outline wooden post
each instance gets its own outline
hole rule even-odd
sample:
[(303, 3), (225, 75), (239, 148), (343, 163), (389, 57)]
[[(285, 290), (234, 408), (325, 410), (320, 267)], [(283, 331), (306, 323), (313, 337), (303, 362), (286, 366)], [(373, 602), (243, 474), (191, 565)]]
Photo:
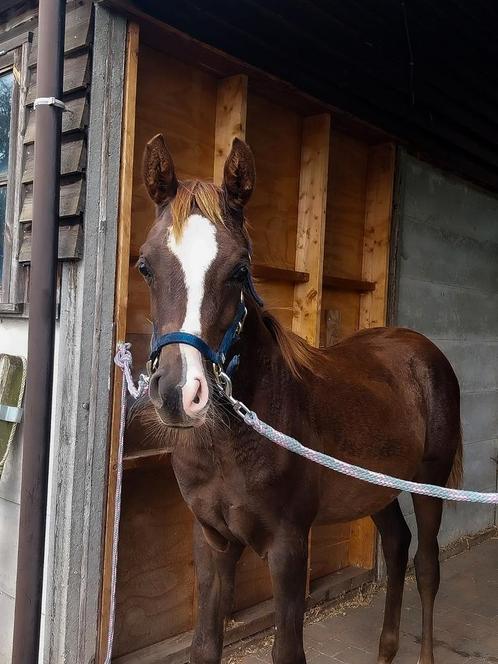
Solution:
[(309, 282), (295, 284), (292, 330), (304, 338), (312, 345), (319, 346), (324, 244), (326, 216), (330, 133), (330, 114), (305, 117), (303, 124), (303, 138), (302, 143), (295, 267), (297, 271), (308, 272)]
[[(303, 124), (299, 192), (298, 219), (296, 245), (295, 270), (309, 274), (309, 280), (303, 283), (296, 283), (294, 289), (294, 300), (292, 330), (304, 338), (314, 346), (319, 346), (325, 228), (326, 218), (330, 133), (330, 115), (324, 114), (305, 118)], [(307, 595), (310, 589), (311, 565), (311, 529), (308, 540)]]
[[(135, 130), (135, 116), (139, 41), (139, 26), (131, 22), (128, 26), (124, 90), (119, 209), (118, 228), (118, 240), (115, 299), (115, 341), (125, 341), (127, 314), (131, 225), (132, 188)], [(115, 510), (116, 468), (120, 423), (122, 372), (115, 366), (114, 375), (109, 460), (107, 501), (101, 605), (101, 620), (99, 634), (99, 648), (97, 662), (103, 662), (106, 654), (110, 610), (112, 563), (113, 529)]]
[[(375, 283), (375, 290), (360, 294), (359, 329), (386, 325), (389, 260), (389, 252), (395, 166), (395, 149), (393, 144), (383, 144), (370, 148), (368, 157), (363, 254), (362, 280)], [(350, 564), (361, 567), (370, 568), (374, 565), (376, 545), (376, 536), (374, 524), (370, 518), (364, 518), (351, 523)]]
[(363, 256), (362, 279), (371, 282), (375, 282), (375, 290), (361, 295), (360, 304), (360, 328), (382, 326), (386, 324), (390, 236), (393, 196), (395, 157), (395, 149), (393, 144), (382, 144), (371, 148), (369, 152), (367, 182)]
[(216, 114), (215, 137), (214, 176), (214, 184), (221, 185), (223, 178), (223, 169), (233, 141), (235, 137), (245, 140), (247, 105), (247, 75), (236, 75), (220, 81), (218, 85)]

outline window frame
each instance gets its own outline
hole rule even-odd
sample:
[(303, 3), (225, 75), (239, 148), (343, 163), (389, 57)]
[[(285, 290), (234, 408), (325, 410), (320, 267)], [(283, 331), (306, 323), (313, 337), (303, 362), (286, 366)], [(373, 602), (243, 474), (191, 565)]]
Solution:
[(1, 272), (0, 287), (0, 304), (4, 303), (8, 298), (10, 283), (11, 252), (12, 246), (11, 238), (14, 219), (15, 214), (14, 203), (16, 183), (15, 180), (15, 166), (17, 159), (17, 141), (19, 106), (19, 85), (15, 70), (15, 61), (0, 68), (0, 77), (11, 72), (13, 79), (13, 86), (11, 100), (11, 109), (9, 133), (8, 158), (8, 164), (6, 177), (2, 178), (0, 173), (0, 187), (6, 187), (6, 198), (5, 215), (3, 236), (3, 263)]
[(26, 268), (18, 263), (18, 257), (23, 229), (19, 221), (22, 205), (22, 170), (24, 155), (24, 136), (27, 114), (25, 104), (29, 73), (28, 62), (32, 36), (32, 32), (26, 32), (13, 39), (5, 38), (5, 44), (9, 49), (2, 48), (4, 40), (0, 40), (0, 75), (11, 71), (14, 79), (10, 124), (9, 149), (9, 157), (6, 183), (2, 180), (2, 186), (7, 186), (4, 233), (3, 237), (4, 247), (4, 255), (0, 286), (0, 317), (8, 315), (25, 315), (25, 299)]

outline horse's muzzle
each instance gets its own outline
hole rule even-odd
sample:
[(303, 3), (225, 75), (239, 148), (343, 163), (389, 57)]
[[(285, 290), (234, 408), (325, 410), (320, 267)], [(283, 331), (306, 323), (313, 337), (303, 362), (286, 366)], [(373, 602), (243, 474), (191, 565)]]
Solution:
[(183, 347), (181, 352), (183, 368), (181, 372), (172, 370), (171, 363), (164, 366), (159, 366), (150, 378), (149, 391), (152, 402), (161, 420), (168, 426), (198, 426), (204, 423), (209, 397), (209, 391), (200, 354), (197, 350), (190, 347)]

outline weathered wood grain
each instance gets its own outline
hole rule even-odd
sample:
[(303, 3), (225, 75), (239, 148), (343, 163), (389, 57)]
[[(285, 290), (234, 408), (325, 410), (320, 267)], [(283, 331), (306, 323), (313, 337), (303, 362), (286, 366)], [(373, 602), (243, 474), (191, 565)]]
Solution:
[(223, 170), (226, 159), (230, 151), (233, 139), (238, 138), (245, 140), (246, 133), (247, 99), (247, 76), (239, 75), (223, 79), (218, 83), (216, 112), (215, 141), (214, 170), (214, 180), (215, 184), (221, 185), (223, 178)]
[(313, 345), (319, 346), (324, 244), (325, 233), (330, 134), (330, 114), (307, 117), (303, 122), (297, 235), (295, 261), (295, 270), (309, 273), (309, 281), (295, 286), (294, 295), (292, 330)]
[[(80, 258), (82, 250), (83, 229), (78, 222), (73, 224), (67, 224), (59, 226), (58, 251), (58, 256), (59, 260), (70, 260)], [(18, 256), (18, 261), (23, 264), (31, 262), (31, 252), (32, 246), (31, 239), (31, 229), (29, 225), (25, 230)]]
[[(62, 114), (62, 131), (63, 135), (74, 132), (85, 130), (88, 124), (89, 110), (89, 103), (86, 94), (81, 94), (76, 97), (65, 101), (68, 111)], [(35, 118), (36, 114), (32, 106), (27, 109), (28, 120), (24, 138), (24, 144), (34, 143), (35, 138)]]
[[(61, 147), (61, 175), (70, 175), (82, 172), (86, 166), (86, 144), (83, 138), (78, 137), (73, 139), (69, 139), (64, 142)], [(32, 182), (34, 175), (34, 146), (27, 146), (25, 150), (25, 162), (24, 171), (21, 183), (26, 184)]]
[(361, 295), (360, 306), (360, 327), (373, 327), (386, 325), (389, 258), (389, 250), (394, 180), (395, 156), (395, 149), (393, 144), (384, 144), (377, 146), (371, 147), (369, 151), (367, 184), (362, 274), (362, 278), (376, 284), (375, 290)]
[[(121, 166), (119, 178), (119, 206), (117, 248), (116, 280), (114, 300), (115, 341), (124, 341), (126, 336), (129, 277), (129, 260), (130, 248), (135, 129), (139, 36), (139, 27), (131, 22), (127, 27), (123, 101), (123, 112), (121, 142)], [(109, 466), (107, 486), (107, 498), (104, 531), (104, 556), (98, 642), (99, 656), (101, 660), (105, 659), (110, 616), (110, 607), (112, 587), (113, 526), (116, 507), (116, 491), (118, 448), (119, 444), (122, 372), (114, 366), (111, 408), (111, 425), (109, 441)]]
[[(88, 51), (66, 57), (64, 63), (63, 88), (64, 95), (69, 94), (88, 87), (90, 80), (90, 56)], [(31, 78), (26, 101), (27, 106), (33, 104), (36, 97), (36, 83), (37, 77), (36, 70), (31, 71)]]
[[(76, 217), (81, 216), (84, 210), (85, 186), (85, 181), (79, 177), (75, 179), (67, 178), (61, 178), (60, 195), (60, 218)], [(33, 217), (32, 213), (33, 193), (31, 183), (25, 187), (25, 189), (23, 205), (19, 219), (20, 223), (25, 223), (31, 221)]]

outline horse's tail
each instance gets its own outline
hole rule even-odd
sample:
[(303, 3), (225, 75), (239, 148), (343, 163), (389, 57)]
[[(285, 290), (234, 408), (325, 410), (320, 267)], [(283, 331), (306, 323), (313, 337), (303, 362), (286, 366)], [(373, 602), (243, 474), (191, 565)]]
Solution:
[(453, 465), (446, 485), (448, 488), (457, 489), (461, 487), (463, 478), (463, 442), (462, 429), (460, 425), (459, 432), (459, 438), (453, 462)]

